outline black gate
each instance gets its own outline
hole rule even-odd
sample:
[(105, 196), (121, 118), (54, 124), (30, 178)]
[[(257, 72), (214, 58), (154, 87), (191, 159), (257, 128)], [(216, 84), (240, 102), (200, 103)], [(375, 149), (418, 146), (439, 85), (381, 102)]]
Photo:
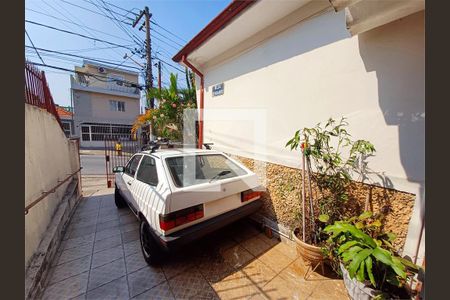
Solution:
[(127, 135), (121, 135), (120, 138), (111, 138), (105, 137), (105, 164), (106, 170), (107, 188), (112, 187), (114, 183), (114, 177), (113, 168), (117, 166), (125, 166), (126, 164), (133, 154), (140, 151), (143, 145), (141, 137), (136, 139), (133, 135), (125, 136)]

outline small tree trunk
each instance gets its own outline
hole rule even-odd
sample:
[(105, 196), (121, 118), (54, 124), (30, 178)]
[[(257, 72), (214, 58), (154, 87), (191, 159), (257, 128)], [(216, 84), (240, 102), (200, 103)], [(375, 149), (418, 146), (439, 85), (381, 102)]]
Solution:
[(317, 241), (316, 236), (314, 216), (314, 209), (312, 193), (311, 180), (311, 164), (310, 159), (308, 156), (306, 163), (307, 161), (308, 174), (309, 194), (310, 209), (311, 219), (310, 221), (312, 226), (312, 229), (314, 241), (315, 244)]
[(305, 240), (305, 199), (306, 198), (305, 191), (305, 156), (303, 150), (302, 151), (302, 236), (303, 242), (307, 242)]

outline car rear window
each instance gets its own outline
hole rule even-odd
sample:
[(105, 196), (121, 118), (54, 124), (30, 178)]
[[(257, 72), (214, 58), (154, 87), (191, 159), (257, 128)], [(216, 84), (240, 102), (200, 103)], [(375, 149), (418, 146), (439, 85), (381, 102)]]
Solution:
[(245, 175), (247, 172), (222, 154), (209, 154), (207, 155), (196, 155), (182, 156), (166, 158), (166, 163), (168, 167), (174, 183), (177, 187), (186, 187), (202, 183)]

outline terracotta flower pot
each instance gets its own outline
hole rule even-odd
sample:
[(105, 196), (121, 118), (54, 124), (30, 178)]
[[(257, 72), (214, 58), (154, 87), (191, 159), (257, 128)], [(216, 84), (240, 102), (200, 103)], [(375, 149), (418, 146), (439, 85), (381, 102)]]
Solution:
[(296, 243), (297, 251), (297, 252), (301, 258), (302, 256), (303, 262), (308, 263), (313, 266), (324, 262), (326, 257), (324, 256), (321, 248), (304, 242), (301, 240), (296, 236), (297, 232), (299, 232), (299, 229), (295, 229), (294, 232), (293, 236)]

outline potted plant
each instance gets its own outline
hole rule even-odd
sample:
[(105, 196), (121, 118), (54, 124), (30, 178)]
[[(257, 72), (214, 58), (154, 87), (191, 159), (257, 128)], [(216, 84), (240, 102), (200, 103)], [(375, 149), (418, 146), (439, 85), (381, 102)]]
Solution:
[[(343, 218), (343, 211), (344, 205), (348, 200), (347, 188), (351, 180), (350, 174), (359, 170), (361, 162), (374, 153), (376, 148), (369, 142), (364, 140), (352, 140), (346, 128), (348, 124), (344, 117), (338, 122), (330, 118), (322, 128), (321, 122), (314, 127), (297, 130), (293, 138), (287, 142), (286, 146), (293, 150), (301, 149), (302, 161), (302, 202), (300, 215), (301, 223), (294, 230), (294, 239), (297, 243), (298, 252), (305, 262), (312, 266), (323, 265), (324, 256), (322, 248), (328, 236), (322, 232), (326, 225)], [(313, 197), (312, 181), (317, 187), (318, 193)], [(308, 189), (308, 199), (306, 199), (306, 189)], [(306, 181), (308, 177), (308, 187)]]
[(373, 216), (369, 210), (359, 216), (341, 221), (335, 221), (333, 225), (328, 225), (323, 231), (329, 235), (326, 248), (329, 258), (339, 263), (348, 293), (352, 299), (364, 300), (375, 299), (404, 299), (411, 298), (406, 283), (408, 277), (412, 277), (419, 269), (416, 265), (401, 257), (392, 245), (395, 235), (391, 233), (384, 232), (382, 228), (382, 215)]

